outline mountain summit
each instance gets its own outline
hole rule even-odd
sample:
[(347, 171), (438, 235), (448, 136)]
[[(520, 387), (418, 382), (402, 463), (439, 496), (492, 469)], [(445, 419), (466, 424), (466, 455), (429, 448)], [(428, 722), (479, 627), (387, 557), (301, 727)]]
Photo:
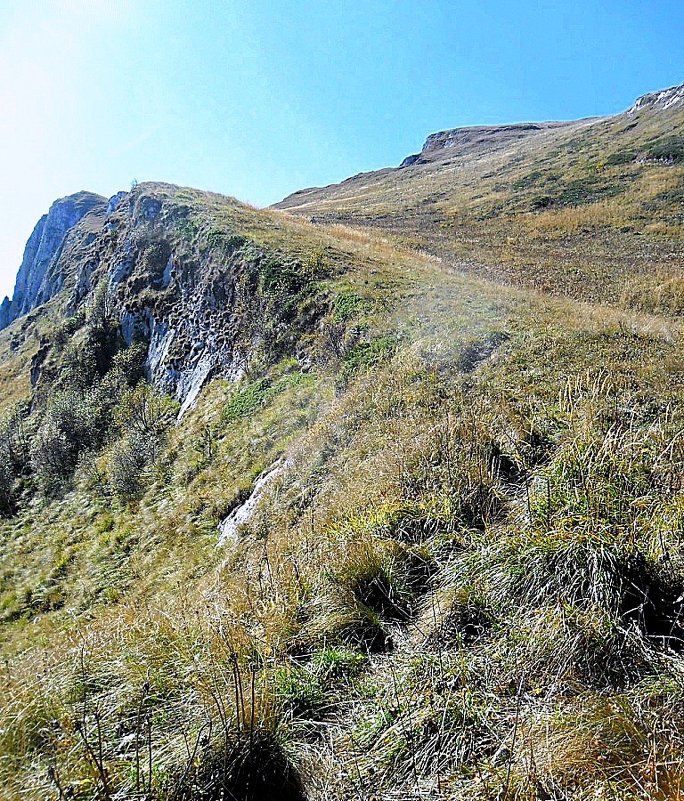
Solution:
[(632, 114), (645, 109), (652, 110), (666, 110), (674, 106), (680, 106), (684, 105), (684, 84), (652, 93), (646, 94), (638, 98), (630, 108), (627, 113)]
[(462, 155), (474, 152), (491, 150), (492, 148), (508, 145), (542, 131), (564, 127), (573, 123), (555, 122), (523, 123), (505, 125), (479, 126), (472, 126), (441, 131), (428, 136), (422, 148), (420, 156), (409, 156), (401, 165), (408, 166), (421, 158), (440, 151), (449, 150)]
[(40, 218), (26, 244), (23, 260), (18, 272), (12, 300), (5, 298), (0, 306), (0, 329), (6, 327), (10, 322), (51, 298), (61, 287), (61, 277), (57, 264), (65, 246), (67, 236), (73, 227), (86, 215), (93, 214), (94, 219), (101, 217), (106, 204), (105, 199), (89, 192), (80, 192), (54, 202), (47, 213)]

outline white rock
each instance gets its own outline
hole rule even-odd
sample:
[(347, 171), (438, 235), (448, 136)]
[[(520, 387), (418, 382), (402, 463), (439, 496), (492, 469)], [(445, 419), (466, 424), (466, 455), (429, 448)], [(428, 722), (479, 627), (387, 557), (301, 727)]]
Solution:
[(237, 541), (239, 527), (249, 521), (266, 489), (275, 479), (291, 466), (291, 459), (280, 458), (257, 478), (249, 498), (241, 505), (235, 508), (218, 526), (219, 536), (218, 545), (223, 546), (227, 543)]

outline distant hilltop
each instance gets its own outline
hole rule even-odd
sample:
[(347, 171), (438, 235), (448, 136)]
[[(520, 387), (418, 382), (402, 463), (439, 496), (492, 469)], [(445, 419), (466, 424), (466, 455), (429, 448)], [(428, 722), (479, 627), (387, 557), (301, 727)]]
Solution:
[(525, 123), (488, 126), (474, 126), (451, 129), (431, 134), (426, 140), (421, 152), (426, 153), (439, 149), (470, 145), (478, 147), (492, 143), (510, 142), (547, 129), (564, 127), (573, 124), (569, 122), (542, 122), (538, 123)]
[(477, 151), (489, 150), (510, 144), (545, 131), (567, 127), (578, 124), (574, 121), (533, 122), (482, 126), (472, 126), (449, 129), (437, 132), (428, 136), (419, 154), (413, 154), (404, 159), (399, 167), (405, 167), (425, 162), (447, 150), (454, 155), (464, 155)]
[[(471, 126), (448, 129), (431, 134), (427, 138), (420, 153), (408, 156), (399, 166), (404, 167), (422, 163), (425, 158), (445, 150), (455, 150), (464, 154), (469, 152), (507, 145), (544, 131), (571, 126), (579, 121), (552, 121), (550, 122), (530, 122), (482, 126)], [(684, 84), (640, 96), (626, 112), (630, 115), (646, 109), (657, 111), (684, 104)]]
[(684, 84), (662, 90), (646, 94), (638, 98), (630, 108), (627, 113), (632, 114), (647, 108), (654, 110), (665, 110), (673, 106), (684, 104)]

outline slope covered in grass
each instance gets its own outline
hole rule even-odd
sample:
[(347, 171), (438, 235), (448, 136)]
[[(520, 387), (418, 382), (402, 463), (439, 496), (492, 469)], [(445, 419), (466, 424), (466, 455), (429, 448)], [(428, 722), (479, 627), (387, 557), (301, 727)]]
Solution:
[[(519, 226), (556, 212), (514, 210), (472, 222), (480, 233), (462, 270), (442, 226), (416, 228), (407, 206), (393, 210), (391, 226), (368, 205), (363, 226), (313, 223), (282, 211), (258, 211), (219, 196), (162, 185), (138, 186), (82, 259), (65, 262), (65, 291), (0, 334), (0, 380), (8, 390), (1, 411), (0, 518), (0, 796), (9, 799), (428, 799), (678, 799), (684, 790), (684, 690), (683, 437), (684, 338), (676, 307), (633, 301), (651, 292), (652, 275), (633, 267), (630, 299), (610, 293), (627, 279), (621, 269), (594, 257), (629, 235), (600, 219), (585, 258), (611, 279), (582, 290), (562, 272), (575, 236), (568, 228), (559, 240), (564, 254), (551, 270), (553, 238), (524, 238), (527, 255), (537, 240), (547, 260), (534, 263), (552, 291), (510, 285), (511, 261), (479, 262), (480, 246), (497, 253), (496, 225)], [(177, 321), (190, 312), (247, 360), (219, 362), (179, 420), (182, 398), (148, 368), (155, 330), (122, 337), (124, 315), (140, 307), (184, 331)], [(594, 147), (596, 129), (611, 152), (635, 143), (610, 119), (543, 131), (473, 160), (506, 171), (515, 146), (520, 174), (543, 148)], [(445, 181), (445, 154), (400, 172)], [(219, 523), (248, 502), (251, 512), (220, 547)], [(641, 232), (660, 258), (676, 241)], [(86, 292), (74, 294), (84, 263), (94, 265)], [(663, 170), (677, 164), (633, 161), (629, 170)], [(194, 364), (197, 343), (166, 365)], [(521, 186), (506, 201), (524, 207), (532, 189)], [(130, 261), (126, 279), (112, 282), (124, 254)], [(661, 126), (642, 109), (639, 126)]]
[[(679, 266), (682, 257), (684, 110), (680, 89), (671, 90), (673, 100), (643, 99), (622, 115), (533, 130), (520, 139), (499, 135), (495, 126), (489, 139), (468, 133), (479, 129), (463, 129), (437, 136), (437, 147), (430, 146), (431, 136), (417, 162), (404, 167), (362, 174), (337, 185), (295, 193), (277, 206), (322, 222), (338, 221), (380, 228), (439, 255), (456, 268), (512, 283), (586, 299), (661, 312), (681, 312), (682, 306)], [(469, 144), (458, 144), (465, 137)]]

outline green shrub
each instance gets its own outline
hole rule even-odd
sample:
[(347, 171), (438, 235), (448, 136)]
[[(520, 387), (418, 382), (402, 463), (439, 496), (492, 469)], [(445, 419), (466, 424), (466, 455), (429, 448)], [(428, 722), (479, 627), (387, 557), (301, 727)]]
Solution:
[(149, 385), (142, 382), (125, 393), (115, 411), (115, 418), (123, 436), (114, 445), (109, 454), (108, 467), (109, 482), (115, 494), (124, 502), (134, 500), (141, 496), (150, 480), (150, 468), (154, 465), (166, 443), (166, 431), (173, 422), (178, 412), (178, 404)]
[(213, 229), (207, 233), (207, 244), (211, 247), (219, 248), (227, 253), (231, 253), (245, 245), (249, 241), (244, 236), (219, 229)]
[(30, 465), (29, 442), (26, 425), (27, 410), (18, 405), (9, 417), (0, 423), (0, 516), (10, 516), (16, 511), (19, 491), (18, 483), (21, 477), (26, 475)]
[(535, 170), (530, 173), (514, 181), (511, 185), (513, 189), (518, 190), (525, 189), (538, 183), (544, 181), (546, 174), (540, 170)]
[(638, 158), (638, 154), (635, 150), (627, 149), (628, 150), (618, 151), (608, 156), (604, 162), (606, 166), (618, 166), (634, 162)]
[(649, 159), (674, 163), (676, 164), (684, 162), (684, 136), (672, 135), (657, 138), (648, 144), (644, 152), (645, 157)]
[(397, 341), (391, 334), (355, 344), (344, 356), (339, 376), (339, 382), (344, 386), (354, 375), (367, 370), (376, 365), (386, 361), (393, 355), (397, 347)]
[(223, 422), (234, 422), (252, 416), (260, 409), (267, 405), (282, 392), (294, 387), (303, 386), (315, 380), (312, 375), (303, 373), (295, 360), (283, 360), (277, 367), (277, 371), (268, 378), (261, 378), (254, 381), (240, 383), (222, 409), (221, 415)]
[(178, 412), (179, 404), (168, 396), (163, 394), (147, 383), (143, 382), (123, 394), (115, 412), (115, 419), (121, 431), (125, 434), (130, 432), (153, 438), (163, 434), (169, 426), (173, 423)]
[(74, 390), (64, 390), (51, 396), (48, 407), (36, 434), (31, 441), (30, 456), (34, 472), (38, 476), (42, 486), (48, 493), (56, 491), (71, 474), (75, 468), (80, 454), (100, 438), (101, 433), (96, 426), (96, 415), (87, 395)]
[(269, 383), (263, 378), (248, 384), (234, 393), (224, 407), (222, 414), (223, 419), (227, 422), (233, 422), (253, 414), (262, 406), (267, 402), (268, 395)]
[(113, 358), (111, 371), (112, 379), (119, 387), (135, 387), (144, 377), (144, 371), (147, 354), (147, 344), (141, 341), (134, 341), (129, 347), (119, 350)]
[(109, 457), (108, 466), (108, 475), (110, 486), (119, 499), (123, 501), (130, 501), (138, 498), (142, 495), (148, 480), (146, 468), (153, 461), (155, 453), (155, 444), (153, 438), (137, 432), (132, 433), (118, 441), (113, 447)]
[(8, 453), (4, 448), (0, 448), (0, 516), (9, 516), (15, 511), (15, 500), (14, 491), (15, 475), (12, 469)]

